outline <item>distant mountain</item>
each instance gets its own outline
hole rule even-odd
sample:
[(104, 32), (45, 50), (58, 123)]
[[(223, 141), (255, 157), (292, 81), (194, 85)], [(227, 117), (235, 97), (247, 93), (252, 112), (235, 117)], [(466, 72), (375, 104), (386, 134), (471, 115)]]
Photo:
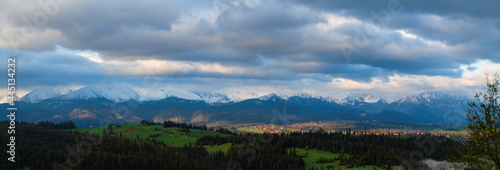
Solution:
[(207, 103), (212, 103), (210, 104), (219, 103), (228, 103), (233, 101), (225, 94), (221, 93), (203, 92), (192, 92), (197, 95), (201, 98), (201, 100)]
[(377, 95), (369, 94), (368, 94), (355, 93), (351, 94), (339, 102), (344, 105), (358, 105), (364, 103), (387, 103), (386, 99), (382, 97)]
[[(24, 114), (19, 116), (19, 120), (34, 122), (42, 120), (50, 120), (54, 121), (73, 120), (80, 126), (95, 125), (105, 120), (117, 123), (136, 122), (142, 119), (162, 121), (167, 119), (192, 123), (223, 122), (228, 123), (274, 123), (283, 124), (314, 121), (337, 120), (373, 120), (391, 122), (416, 123), (460, 123), (464, 121), (467, 101), (466, 97), (451, 95), (439, 92), (426, 92), (411, 96), (402, 98), (390, 103), (382, 96), (367, 94), (352, 94), (341, 100), (330, 97), (317, 96), (304, 93), (290, 95), (279, 93), (273, 93), (259, 97), (235, 101), (231, 100), (225, 93), (201, 92), (194, 92), (166, 89), (133, 89), (123, 86), (88, 86), (66, 94), (57, 88), (41, 88), (33, 91), (22, 98), (19, 104)], [(8, 104), (1, 104), (0, 106), (6, 108)]]
[(167, 97), (168, 89), (134, 89), (139, 96), (138, 101), (154, 101), (163, 99)]
[(276, 99), (280, 99), (287, 100), (289, 96), (287, 94), (281, 93), (272, 93), (265, 95), (257, 98), (260, 100), (265, 100)]
[(64, 100), (79, 100), (102, 99), (106, 99), (115, 102), (123, 102), (131, 100), (136, 100), (136, 102), (139, 98), (139, 95), (132, 89), (128, 87), (124, 86), (87, 86), (62, 96), (58, 97), (57, 98), (57, 99)]
[(262, 100), (269, 100), (274, 98), (275, 99), (280, 99), (288, 101), (297, 101), (298, 98), (303, 99), (308, 99), (317, 100), (315, 99), (328, 103), (336, 103), (340, 102), (335, 98), (331, 97), (326, 97), (308, 94), (306, 93), (300, 93), (293, 95), (289, 95), (282, 93), (272, 93), (265, 95), (257, 98), (257, 99)]
[[(11, 102), (10, 101), (9, 96), (7, 95), (0, 95), (0, 104), (7, 103)], [(14, 97), (14, 101), (19, 101), (20, 99), (19, 97), (15, 96)]]
[(171, 97), (175, 97), (183, 99), (196, 100), (202, 100), (202, 98), (196, 94), (192, 92), (179, 90), (159, 89), (135, 89), (135, 90), (139, 96), (139, 101), (155, 101), (160, 100)]
[(161, 89), (135, 89), (135, 90), (139, 96), (139, 101), (143, 102), (146, 101), (156, 101), (171, 97), (182, 98), (180, 99), (196, 100), (203, 101), (210, 104), (214, 104), (227, 103), (232, 102), (228, 97), (227, 95), (222, 93), (204, 92), (195, 92), (175, 90)]
[(457, 106), (461, 106), (466, 105), (466, 103), (468, 98), (463, 96), (451, 95), (440, 92), (424, 92), (422, 93), (397, 100), (395, 103), (398, 103), (399, 107), (405, 104), (419, 104), (430, 105), (441, 104)]
[(339, 103), (339, 100), (333, 97), (326, 97), (313, 95), (305, 93), (301, 93), (297, 94), (291, 97), (297, 97), (309, 99), (318, 99), (325, 102), (332, 103)]
[(384, 111), (378, 113), (370, 114), (366, 116), (367, 119), (372, 120), (387, 122), (400, 123), (421, 123), (426, 121), (419, 118), (400, 112), (388, 110), (384, 110)]
[(400, 99), (390, 104), (389, 108), (395, 111), (407, 113), (407, 114), (420, 117), (425, 119), (429, 122), (438, 123), (436, 122), (449, 123), (457, 123), (465, 120), (466, 110), (468, 98), (463, 96), (451, 95), (440, 92), (424, 92), (419, 94)]
[(43, 100), (58, 97), (68, 93), (72, 91), (66, 90), (62, 90), (58, 88), (52, 87), (48, 87), (46, 88), (39, 88), (32, 91), (23, 97), (22, 97), (20, 101), (26, 102), (29, 103), (37, 103)]
[(368, 113), (377, 113), (382, 111), (388, 109), (388, 105), (387, 100), (383, 97), (376, 95), (370, 94), (366, 94), (354, 93), (349, 95), (338, 103), (342, 104), (340, 105), (348, 106), (359, 109), (363, 110)]

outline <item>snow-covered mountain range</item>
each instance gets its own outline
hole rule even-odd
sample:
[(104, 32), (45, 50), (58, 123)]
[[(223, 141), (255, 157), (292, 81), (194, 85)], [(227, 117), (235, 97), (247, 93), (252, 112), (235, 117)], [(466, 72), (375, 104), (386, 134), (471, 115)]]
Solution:
[(156, 101), (171, 97), (192, 100), (200, 100), (210, 104), (217, 103), (228, 103), (233, 101), (226, 95), (222, 93), (202, 92), (194, 92), (178, 90), (164, 89), (135, 89), (125, 86), (89, 86), (74, 90), (64, 90), (53, 87), (47, 88), (39, 88), (34, 90), (23, 97), (19, 100), (28, 103), (37, 103), (46, 99), (69, 100), (75, 100), (106, 99), (118, 103), (133, 100), (141, 102), (148, 101)]
[[(204, 92), (194, 92), (171, 89), (148, 89), (132, 88), (125, 86), (89, 86), (74, 90), (64, 90), (53, 87), (37, 89), (26, 95), (20, 100), (26, 107), (24, 120), (35, 122), (42, 120), (78, 120), (81, 125), (93, 125), (101, 119), (112, 117), (118, 123), (123, 121), (136, 122), (141, 119), (152, 120), (161, 120), (182, 118), (183, 121), (192, 121), (199, 122), (198, 116), (202, 115), (204, 121), (222, 121), (246, 123), (264, 122), (269, 120), (277, 114), (289, 115), (290, 121), (299, 122), (331, 120), (370, 120), (396, 122), (431, 123), (459, 123), (465, 120), (467, 97), (457, 96), (439, 92), (425, 92), (411, 96), (401, 98), (390, 102), (383, 96), (378, 95), (353, 93), (340, 100), (333, 97), (313, 95), (305, 93), (290, 94), (276, 93), (260, 96), (252, 95), (248, 98), (244, 99), (234, 97), (234, 91), (229, 97), (226, 93)], [(120, 103), (120, 108), (124, 107), (128, 109), (125, 115), (115, 108), (108, 106), (114, 103)], [(124, 106), (123, 102), (134, 101)]]
[(46, 88), (39, 88), (34, 90), (28, 94), (24, 96), (21, 100), (21, 101), (29, 103), (37, 103), (43, 100), (48, 99), (54, 98), (71, 92), (71, 90), (67, 90), (53, 87), (50, 87)]
[(354, 93), (347, 96), (347, 97), (340, 101), (340, 104), (349, 105), (354, 105), (358, 103), (387, 103), (387, 101), (384, 97), (376, 95), (370, 94), (366, 94)]
[(466, 101), (468, 98), (464, 96), (452, 95), (441, 92), (424, 92), (413, 96), (405, 97), (407, 98), (402, 98), (396, 101), (398, 103), (407, 103), (420, 104), (441, 103), (450, 103), (461, 104), (460, 102)]
[(100, 98), (104, 98), (110, 100), (114, 102), (123, 102), (131, 100), (138, 100), (139, 96), (134, 90), (128, 87), (122, 86), (88, 86), (58, 97), (58, 99), (65, 100), (79, 100), (77, 99), (86, 100)]
[[(210, 104), (219, 103), (227, 103), (240, 101), (245, 99), (237, 99), (233, 97), (229, 97), (225, 93), (205, 92), (194, 92), (170, 89), (148, 89), (132, 88), (125, 86), (87, 86), (77, 90), (61, 89), (55, 87), (43, 88), (39, 88), (34, 90), (19, 100), (28, 103), (37, 103), (47, 99), (70, 100), (85, 100), (103, 98), (115, 102), (123, 102), (133, 100), (140, 102), (161, 100), (166, 98), (173, 97), (184, 99), (203, 101)], [(403, 97), (390, 103), (385, 97), (379, 95), (369, 94), (353, 93), (340, 100), (333, 97), (312, 95), (305, 93), (299, 93), (291, 95), (280, 93), (273, 93), (256, 98), (264, 101), (273, 98), (279, 98), (287, 101), (291, 97), (296, 97), (318, 99), (322, 101), (344, 105), (363, 105), (386, 104), (391, 103), (401, 105), (406, 103), (419, 104), (426, 104), (439, 102), (443, 103), (454, 103), (458, 106), (468, 99), (466, 97), (451, 95), (439, 92), (424, 92), (413, 96)]]
[(204, 101), (207, 103), (228, 103), (233, 101), (225, 94), (221, 93), (203, 92), (194, 92), (194, 94), (198, 95), (202, 101)]

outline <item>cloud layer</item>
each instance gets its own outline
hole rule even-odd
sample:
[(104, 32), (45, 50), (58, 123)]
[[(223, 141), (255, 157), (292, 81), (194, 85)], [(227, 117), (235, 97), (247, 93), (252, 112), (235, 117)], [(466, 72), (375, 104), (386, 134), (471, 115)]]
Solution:
[[(190, 1), (174, 0), (170, 1), (150, 0), (142, 2), (132, 1), (63, 1), (49, 0), (37, 2), (23, 1), (0, 1), (0, 57), (17, 56), (19, 60), (19, 70), (20, 86), (30, 90), (39, 86), (79, 86), (91, 84), (122, 83), (141, 86), (147, 77), (165, 80), (159, 86), (178, 86), (202, 91), (208, 85), (211, 89), (221, 91), (234, 88), (265, 91), (284, 89), (291, 91), (310, 91), (336, 93), (346, 91), (370, 91), (380, 93), (408, 93), (412, 91), (435, 90), (458, 90), (480, 86), (484, 76), (477, 71), (499, 71), (500, 55), (500, 20), (499, 1), (456, 1), (448, 0), (430, 3), (422, 1), (332, 1), (324, 0), (294, 1), (274, 0)], [(490, 67), (484, 65), (473, 66), (486, 61)], [(479, 79), (470, 77), (473, 70)]]

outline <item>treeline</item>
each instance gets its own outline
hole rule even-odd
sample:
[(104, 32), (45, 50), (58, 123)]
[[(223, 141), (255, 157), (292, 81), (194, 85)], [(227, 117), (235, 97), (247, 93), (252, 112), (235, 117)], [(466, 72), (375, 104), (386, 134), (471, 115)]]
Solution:
[(47, 121), (41, 121), (37, 123), (36, 122), (36, 126), (42, 127), (48, 129), (74, 129), (76, 127), (74, 123), (75, 122), (70, 121), (66, 122), (55, 123)]
[(169, 120), (164, 121), (163, 123), (150, 121), (146, 120), (141, 120), (141, 124), (144, 125), (162, 125), (166, 128), (171, 127), (177, 127), (183, 129), (185, 131), (189, 129), (197, 129), (213, 131), (224, 134), (236, 135), (236, 133), (222, 127), (216, 127), (218, 128), (211, 127), (207, 127), (207, 125), (205, 124), (195, 125), (197, 124), (188, 124), (184, 122), (176, 122)]
[[(56, 123), (52, 122), (45, 120), (46, 121), (41, 121), (37, 123), (31, 123), (22, 121), (18, 122), (16, 120), (16, 125), (33, 125), (44, 128), (49, 129), (55, 129), (53, 130), (62, 129), (73, 129), (77, 126), (73, 123), (75, 122), (70, 121), (66, 122), (67, 121)], [(8, 124), (10, 121), (5, 120), (0, 123), (2, 124)]]
[[(249, 148), (254, 147), (254, 145), (246, 144), (239, 147), (232, 147), (226, 154), (221, 151), (210, 153), (202, 146), (193, 146), (189, 145), (182, 147), (176, 147), (168, 146), (163, 143), (149, 140), (122, 137), (114, 135), (91, 135), (87, 133), (81, 133), (70, 131), (53, 130), (32, 124), (20, 124), (16, 126), (16, 154), (15, 163), (8, 161), (0, 161), (0, 169), (122, 169), (229, 169), (305, 169), (303, 160), (294, 153), (289, 153), (278, 147), (268, 147), (262, 148), (262, 152), (249, 155), (244, 152)], [(0, 139), (1, 143), (6, 143), (9, 139), (8, 133), (0, 133)], [(9, 127), (7, 121), (0, 123), (0, 129), (5, 130)], [(0, 154), (0, 159), (7, 160), (8, 154)]]
[[(350, 133), (351, 130), (328, 133), (320, 129), (320, 131), (300, 133), (299, 132), (287, 134), (267, 134), (270, 136), (264, 138), (256, 134), (247, 134), (244, 136), (232, 136), (228, 137), (212, 136), (205, 136), (197, 140), (197, 144), (204, 145), (209, 145), (213, 144), (218, 145), (224, 143), (232, 143), (236, 144), (248, 141), (247, 139), (266, 139), (266, 147), (285, 148), (304, 148), (309, 149), (322, 150), (342, 155), (346, 154), (350, 156), (339, 158), (341, 165), (346, 165), (349, 167), (355, 167), (363, 165), (375, 165), (381, 167), (389, 167), (399, 165), (412, 164), (413, 167), (422, 166), (417, 163), (424, 159), (432, 159), (440, 161), (446, 160), (453, 157), (460, 157), (466, 150), (464, 145), (459, 142), (443, 137), (431, 136), (413, 137), (404, 137), (396, 135), (371, 135), (354, 132)], [(254, 142), (263, 143), (258, 140), (250, 140)]]
[[(40, 122), (36, 124), (20, 123), (16, 125), (16, 162), (4, 161), (0, 162), (0, 169), (129, 169), (253, 169), (305, 169), (305, 164), (301, 156), (296, 154), (294, 148), (300, 148), (322, 150), (338, 154), (338, 158), (325, 158), (317, 161), (324, 162), (339, 161), (341, 165), (349, 167), (358, 167), (364, 165), (373, 165), (386, 168), (397, 165), (408, 165), (406, 161), (420, 162), (420, 160), (429, 158), (440, 161), (449, 159), (454, 156), (459, 158), (465, 151), (465, 146), (460, 143), (444, 137), (429, 136), (415, 137), (405, 137), (397, 135), (371, 135), (349, 130), (330, 133), (323, 130), (316, 131), (274, 134), (250, 134), (232, 135), (224, 137), (218, 136), (206, 136), (198, 138), (195, 144), (182, 147), (172, 147), (153, 139), (146, 139), (126, 138), (119, 135), (100, 135), (53, 129), (62, 129), (71, 127), (72, 122), (55, 123), (47, 122)], [(207, 130), (215, 130), (204, 125), (196, 125), (166, 121), (162, 125), (166, 127), (193, 128)], [(219, 151), (210, 153), (202, 145), (218, 145), (232, 142), (230, 149), (225, 153)], [(6, 133), (0, 133), (0, 143), (7, 143), (10, 136)], [(0, 130), (6, 131), (9, 125), (8, 121), (2, 121), (0, 125)], [(410, 162), (412, 169), (423, 169), (418, 165)], [(148, 121), (141, 121), (145, 125), (157, 125), (159, 124)], [(7, 160), (8, 154), (0, 154), (0, 159)]]

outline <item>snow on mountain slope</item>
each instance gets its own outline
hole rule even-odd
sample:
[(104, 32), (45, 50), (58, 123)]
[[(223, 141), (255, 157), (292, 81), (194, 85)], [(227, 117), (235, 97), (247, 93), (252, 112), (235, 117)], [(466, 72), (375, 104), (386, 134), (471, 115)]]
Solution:
[(291, 98), (298, 97), (305, 99), (317, 99), (330, 103), (337, 103), (338, 101), (339, 100), (333, 97), (325, 97), (316, 95), (312, 95), (307, 93), (298, 93), (291, 95), (286, 94), (282, 93), (270, 93), (272, 94), (265, 95), (257, 98), (257, 99), (262, 100), (267, 100), (275, 98), (279, 98), (284, 100), (287, 101)]
[[(9, 96), (7, 95), (0, 95), (0, 104), (7, 103), (11, 102), (10, 101)], [(15, 96), (14, 102), (15, 101), (19, 101), (19, 97)]]
[(187, 91), (176, 90), (160, 89), (135, 89), (135, 90), (139, 96), (139, 101), (152, 101), (161, 100), (170, 97), (175, 97), (184, 99), (195, 100), (201, 100), (201, 98), (197, 95), (191, 92)]
[(66, 89), (66, 90), (53, 87), (49, 87), (45, 88), (38, 88), (32, 91), (23, 97), (22, 97), (21, 101), (29, 103), (37, 103), (43, 100), (58, 97), (68, 93), (72, 91), (68, 89)]
[(226, 103), (231, 102), (231, 101), (226, 94), (222, 93), (203, 92), (202, 92), (194, 92), (194, 94), (198, 95), (201, 99), (207, 103)]
[(419, 105), (424, 105), (428, 107), (435, 108), (441, 108), (447, 110), (453, 109), (452, 108), (456, 109), (459, 113), (465, 114), (465, 112), (467, 105), (468, 98), (464, 96), (446, 94), (441, 92), (424, 92), (416, 95), (403, 98), (394, 102), (396, 105), (394, 110), (406, 110), (410, 109), (414, 106)]
[(317, 99), (331, 103), (337, 103), (338, 101), (339, 100), (333, 97), (325, 97), (316, 95), (312, 95), (307, 93), (299, 93), (292, 96), (295, 96), (308, 99), (308, 98), (312, 98)]
[(268, 100), (274, 98), (280, 98), (286, 100), (290, 97), (286, 94), (282, 93), (271, 93), (260, 97), (257, 98), (260, 100)]
[[(124, 86), (89, 86), (73, 91), (54, 87), (46, 88), (38, 88), (29, 93), (19, 100), (30, 103), (37, 103), (43, 100), (54, 98), (65, 100), (81, 99), (85, 100), (97, 98), (104, 98), (116, 102), (122, 102), (130, 100), (143, 101), (150, 101), (161, 100), (170, 97), (174, 97), (191, 100), (204, 101), (211, 104), (216, 103), (223, 103), (236, 102), (252, 98), (257, 95), (253, 93), (243, 93), (235, 91), (228, 91), (228, 93), (204, 92), (193, 92), (182, 90), (160, 89), (134, 89)], [(354, 93), (349, 95), (342, 100), (338, 100), (332, 97), (326, 97), (304, 93), (291, 94), (277, 93), (273, 93), (256, 98), (261, 100), (278, 99), (289, 100), (290, 97), (298, 97), (306, 99), (313, 98), (332, 103), (336, 103), (346, 105), (356, 105), (364, 103), (383, 103), (387, 104), (386, 98), (377, 95)], [(439, 92), (425, 92), (412, 96), (400, 98), (394, 101), (395, 108), (399, 108), (400, 105), (416, 105), (414, 104), (438, 105), (443, 104), (457, 106), (462, 106), (466, 105), (467, 98), (462, 96), (451, 95)], [(0, 103), (4, 103), (8, 102), (7, 96), (0, 96)]]
[(366, 103), (379, 103), (377, 102), (387, 103), (386, 99), (380, 96), (371, 94), (366, 94), (354, 93), (352, 94), (351, 94), (342, 100), (341, 99), (340, 104), (345, 104), (354, 105), (357, 103), (363, 102)]
[(170, 91), (166, 89), (134, 89), (137, 93), (139, 96), (138, 102), (139, 101), (154, 101), (163, 99), (167, 97), (167, 93)]
[(194, 93), (188, 91), (178, 90), (169, 90), (167, 93), (166, 97), (175, 97), (184, 99), (193, 100), (202, 100), (200, 96), (199, 96)]
[(435, 103), (453, 103), (466, 101), (467, 99), (466, 97), (460, 96), (451, 95), (440, 92), (424, 92), (416, 95), (403, 98), (395, 102), (402, 103), (422, 104)]
[(258, 98), (259, 96), (258, 94), (253, 92), (241, 91), (238, 89), (230, 89), (223, 92), (232, 102), (239, 102), (247, 99)]
[(138, 100), (139, 97), (137, 93), (132, 89), (128, 87), (124, 86), (88, 86), (72, 92), (68, 94), (60, 96), (59, 99), (66, 100), (70, 100), (81, 99), (86, 100), (99, 98), (103, 98), (116, 102), (122, 102), (132, 100)]

